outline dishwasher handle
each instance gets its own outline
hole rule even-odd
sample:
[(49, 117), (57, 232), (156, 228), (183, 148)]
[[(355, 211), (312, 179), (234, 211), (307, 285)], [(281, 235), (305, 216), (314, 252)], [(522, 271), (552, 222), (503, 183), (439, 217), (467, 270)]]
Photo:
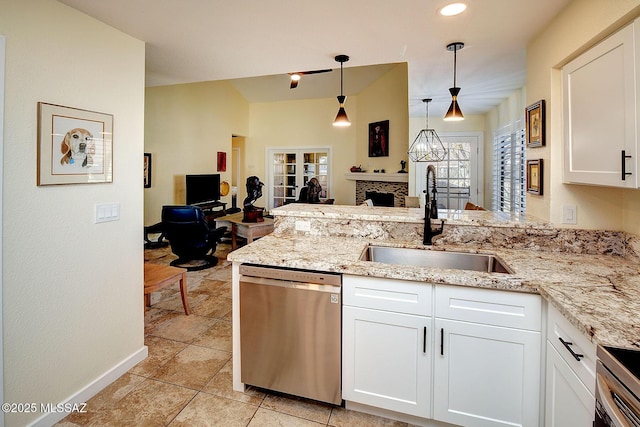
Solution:
[(269, 286), (275, 286), (296, 289), (332, 293), (341, 293), (341, 288), (340, 286), (325, 284), (320, 284), (305, 282), (301, 282), (268, 278), (248, 276), (244, 276), (240, 275), (240, 284), (253, 284)]

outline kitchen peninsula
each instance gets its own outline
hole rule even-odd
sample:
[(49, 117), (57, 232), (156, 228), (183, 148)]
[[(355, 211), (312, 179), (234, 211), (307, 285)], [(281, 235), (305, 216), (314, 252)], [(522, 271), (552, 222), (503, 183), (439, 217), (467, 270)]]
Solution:
[[(422, 209), (351, 206), (326, 206), (295, 204), (273, 210), (275, 221), (274, 233), (228, 255), (233, 264), (234, 390), (244, 390), (240, 379), (239, 308), (238, 274), (240, 264), (247, 263), (342, 274), (346, 277), (428, 285), (435, 289), (477, 289), (494, 290), (503, 294), (542, 297), (543, 309), (538, 315), (539, 320), (549, 310), (557, 311), (591, 343), (640, 349), (640, 245), (636, 236), (614, 231), (564, 229), (530, 218), (520, 218), (498, 213), (478, 211), (440, 211), (438, 216), (445, 221), (444, 233), (436, 238), (433, 246), (425, 247), (421, 244), (424, 213)], [(360, 260), (362, 253), (370, 244), (427, 250), (489, 253), (500, 257), (514, 273), (507, 274), (386, 264)], [(546, 332), (543, 325), (535, 327), (539, 334), (538, 348), (544, 358)]]

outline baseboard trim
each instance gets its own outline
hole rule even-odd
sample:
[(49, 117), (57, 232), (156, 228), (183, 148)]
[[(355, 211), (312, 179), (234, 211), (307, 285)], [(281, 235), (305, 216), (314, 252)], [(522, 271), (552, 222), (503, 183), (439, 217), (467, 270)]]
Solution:
[[(80, 404), (85, 402), (119, 378), (138, 363), (143, 360), (148, 356), (148, 346), (144, 346), (126, 358), (96, 379), (75, 393), (60, 404)], [(67, 416), (68, 412), (51, 412), (44, 414), (29, 425), (35, 427), (50, 427)]]

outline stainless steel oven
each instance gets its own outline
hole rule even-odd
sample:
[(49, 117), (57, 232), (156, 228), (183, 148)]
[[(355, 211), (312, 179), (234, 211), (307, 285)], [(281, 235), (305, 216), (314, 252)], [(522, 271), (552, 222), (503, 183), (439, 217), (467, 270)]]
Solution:
[(596, 383), (596, 402), (595, 427), (611, 426), (620, 427), (640, 427), (640, 350), (633, 350), (601, 346), (597, 347)]

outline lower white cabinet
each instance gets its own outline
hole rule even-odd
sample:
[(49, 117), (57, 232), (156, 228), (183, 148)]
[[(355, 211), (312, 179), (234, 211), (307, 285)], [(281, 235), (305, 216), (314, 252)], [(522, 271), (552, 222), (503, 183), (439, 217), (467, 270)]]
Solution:
[(343, 399), (393, 411), (430, 418), (430, 394), (432, 349), (425, 340), (431, 339), (430, 318), (425, 317), (346, 306), (343, 310)]
[(464, 426), (537, 426), (539, 417), (540, 343), (540, 332), (522, 330), (444, 319), (435, 319), (435, 332), (442, 335), (442, 351), (435, 356), (434, 373), (434, 419)]
[(434, 374), (433, 417), (437, 420), (464, 426), (538, 426), (540, 417), (541, 300), (538, 295), (454, 286), (435, 286), (435, 334), (439, 335), (437, 345), (438, 351), (434, 357)]
[(595, 398), (581, 381), (576, 374), (553, 346), (548, 342), (547, 352), (546, 381), (547, 385), (545, 427), (591, 427), (594, 420), (595, 408)]
[(547, 314), (546, 382), (545, 427), (591, 427), (595, 417), (596, 351), (596, 345), (564, 317), (557, 309), (549, 304)]
[(343, 400), (463, 426), (516, 426), (539, 427), (540, 411), (541, 304), (539, 295), (474, 288), (351, 276), (343, 276)]

